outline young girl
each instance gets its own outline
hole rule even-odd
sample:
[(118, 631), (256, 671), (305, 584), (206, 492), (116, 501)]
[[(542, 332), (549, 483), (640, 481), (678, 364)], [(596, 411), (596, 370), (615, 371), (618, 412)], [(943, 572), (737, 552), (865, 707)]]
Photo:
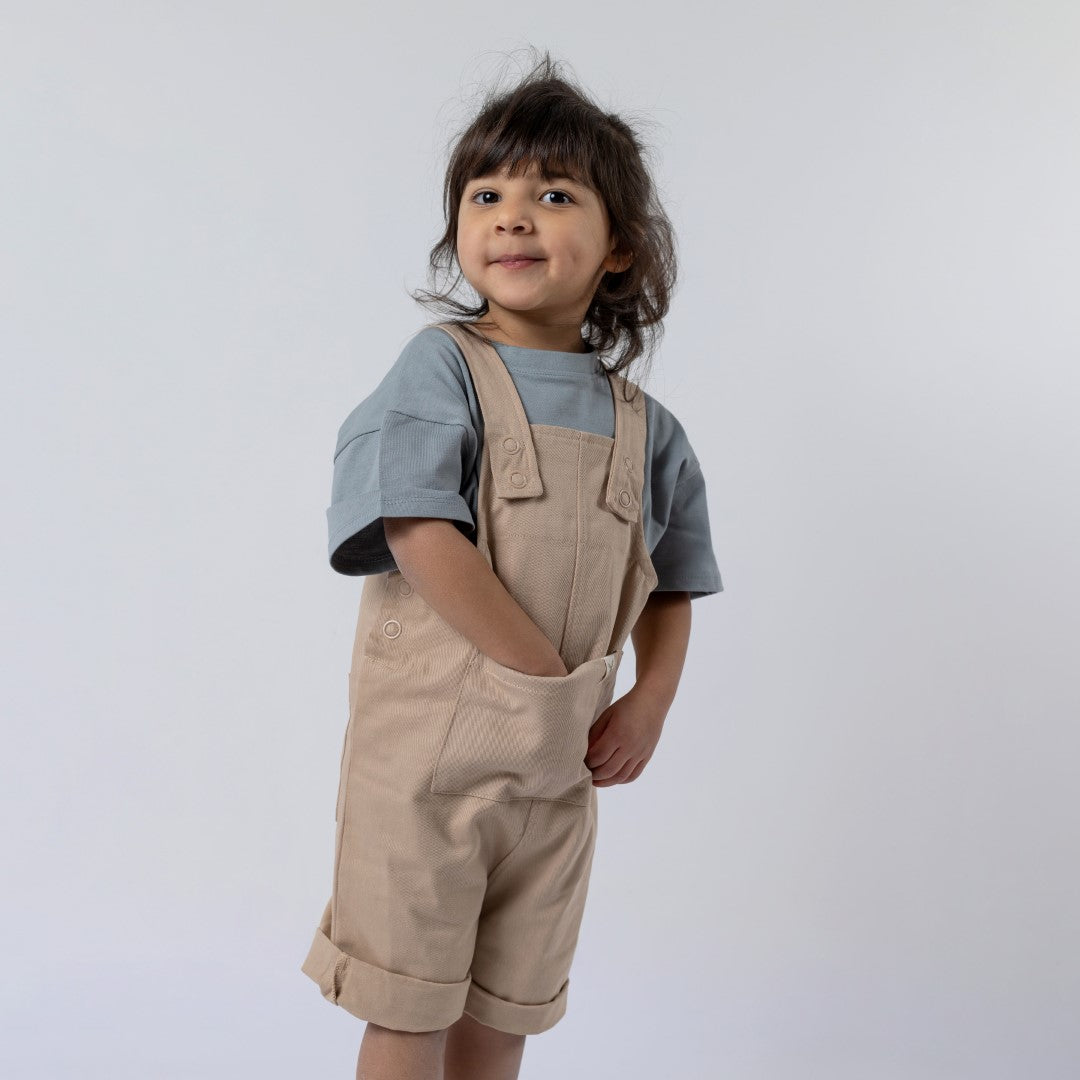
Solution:
[[(690, 630), (690, 600), (723, 589), (711, 545), (704, 479), (683, 429), (669, 411), (620, 373), (643, 352), (643, 329), (660, 327), (676, 274), (671, 233), (632, 130), (554, 73), (548, 54), (515, 89), (491, 99), (455, 144), (445, 183), (447, 231), (431, 257), (457, 266), (480, 300), (474, 307), (426, 292), (465, 318), (430, 324), (412, 338), (377, 389), (348, 415), (338, 434), (329, 520), (331, 567), (364, 581), (349, 678), (350, 712), (341, 761), (332, 893), (302, 968), (328, 1000), (367, 1022), (357, 1075), (373, 1080), (516, 1078), (526, 1035), (550, 1030), (566, 1012), (570, 968), (585, 904), (597, 826), (597, 788), (634, 781), (652, 756), (680, 677)], [(632, 634), (637, 678), (625, 696), (612, 700), (625, 642)]]

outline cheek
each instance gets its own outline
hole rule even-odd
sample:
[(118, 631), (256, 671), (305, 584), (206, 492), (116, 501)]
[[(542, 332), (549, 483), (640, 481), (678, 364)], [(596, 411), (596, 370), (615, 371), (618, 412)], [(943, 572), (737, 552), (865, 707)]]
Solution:
[(593, 246), (583, 238), (568, 254), (567, 259), (564, 264), (576, 277), (591, 277), (597, 261), (595, 257)]
[(471, 243), (467, 232), (459, 231), (456, 244), (458, 261), (463, 269), (471, 269), (478, 264), (478, 255), (475, 249), (475, 245)]
[(481, 254), (482, 245), (474, 230), (469, 228), (468, 225), (458, 225), (458, 253), (461, 257), (475, 261)]
[(577, 270), (592, 270), (592, 265), (597, 259), (597, 252), (601, 250), (601, 237), (590, 228), (579, 229), (564, 237), (564, 243), (560, 245), (562, 258), (567, 266), (571, 266)]
[(481, 283), (487, 278), (486, 261), (482, 254), (475, 246), (471, 247), (466, 237), (458, 243), (457, 254), (457, 262), (463, 276), (474, 287), (479, 288)]

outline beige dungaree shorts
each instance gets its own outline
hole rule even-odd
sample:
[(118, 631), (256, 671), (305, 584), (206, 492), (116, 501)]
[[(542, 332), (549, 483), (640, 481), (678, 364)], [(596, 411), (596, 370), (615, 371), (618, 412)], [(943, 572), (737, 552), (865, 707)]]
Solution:
[(646, 426), (644, 393), (621, 375), (609, 375), (615, 408), (615, 437), (529, 422), (511, 377), (495, 348), (460, 323), (437, 323), (461, 345), (485, 420), (477, 511), (477, 546), (512, 596), (558, 648), (569, 673), (561, 678), (529, 675), (495, 662), (442, 619), (396, 570), (365, 578), (349, 679), (349, 715), (341, 761), (332, 892), (302, 968), (326, 998), (361, 1019), (403, 1031), (441, 1030), (466, 1012), (487, 1026), (517, 1034), (536, 1034), (554, 1026), (565, 1013), (569, 975), (585, 904), (597, 827), (597, 790), (585, 761), (590, 727), (611, 702), (623, 646), (657, 580), (645, 541), (641, 516)]

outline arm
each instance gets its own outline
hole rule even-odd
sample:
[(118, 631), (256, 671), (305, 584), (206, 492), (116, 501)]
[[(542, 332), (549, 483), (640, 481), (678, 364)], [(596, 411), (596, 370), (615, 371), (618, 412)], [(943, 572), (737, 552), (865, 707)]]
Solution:
[(657, 716), (662, 721), (674, 699), (685, 661), (691, 626), (691, 603), (688, 591), (664, 592), (651, 593), (631, 633), (636, 659), (636, 682), (633, 688), (634, 694), (651, 702)]
[(556, 648), (507, 591), (479, 550), (448, 519), (408, 517), (383, 517), (386, 540), (397, 566), (415, 590), (444, 620), (495, 661), (530, 675), (557, 676), (568, 673)]
[(637, 664), (635, 685), (596, 719), (589, 733), (589, 749), (584, 762), (592, 772), (594, 786), (610, 786), (635, 780), (645, 768), (658, 743), (666, 715), (674, 699), (686, 655), (691, 623), (691, 604), (689, 591), (651, 593), (631, 632)]

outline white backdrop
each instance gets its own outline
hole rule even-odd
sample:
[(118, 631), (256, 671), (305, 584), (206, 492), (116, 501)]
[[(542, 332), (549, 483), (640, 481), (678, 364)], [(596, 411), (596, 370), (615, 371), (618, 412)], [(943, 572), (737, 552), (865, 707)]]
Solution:
[(3, 365), (4, 855), (1, 1073), (6, 1079), (351, 1077), (364, 1024), (326, 1002), (299, 969), (330, 888), (334, 806), (359, 579), (329, 570), (325, 526), (335, 431), (429, 315), (409, 299), (440, 230), (446, 144), (484, 84), (524, 45), (550, 48), (611, 109), (640, 120), (680, 242), (682, 277), (648, 389), (682, 420), (704, 467), (724, 593), (695, 602), (688, 667), (654, 758), (636, 783), (601, 790), (599, 847), (564, 1021), (527, 1042), (521, 1077), (713, 1080), (1070, 1080), (1080, 1073), (1079, 773), (1080, 297), (1080, 11), (1062, 2), (771, 3), (482, 7), (217, 2), (212, 4), (6, 3), (0, 11), (0, 255)]

